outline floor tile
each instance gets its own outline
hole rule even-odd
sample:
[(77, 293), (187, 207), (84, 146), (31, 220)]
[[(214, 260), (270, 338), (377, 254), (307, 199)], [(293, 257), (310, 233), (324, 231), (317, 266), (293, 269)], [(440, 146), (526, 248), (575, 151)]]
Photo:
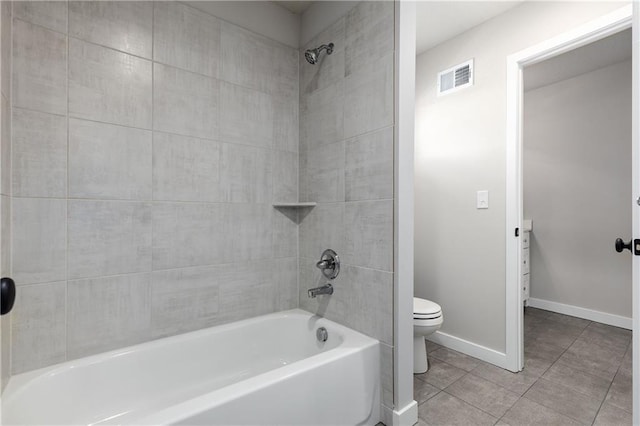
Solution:
[(585, 329), (592, 321), (584, 319), (554, 312), (530, 307), (525, 307), (525, 318), (537, 323), (541, 321), (546, 322), (554, 322), (577, 327)]
[(427, 400), (437, 394), (441, 390), (434, 386), (424, 381), (414, 377), (413, 394), (414, 400), (421, 403)]
[(548, 311), (536, 308), (530, 307), (525, 307), (524, 310), (524, 314), (525, 318), (533, 318), (546, 319), (550, 311)]
[(427, 353), (430, 353), (438, 350), (444, 346), (442, 346), (434, 342), (432, 342), (428, 340), (426, 340), (426, 345)]
[(540, 377), (550, 368), (554, 361), (552, 361), (539, 357), (537, 353), (531, 353), (525, 356), (524, 372), (532, 377)]
[(583, 329), (590, 325), (591, 321), (584, 319), (552, 312), (548, 312), (548, 313), (545, 319), (551, 321), (569, 325)]
[(436, 358), (449, 364), (462, 369), (466, 371), (470, 371), (479, 365), (479, 361), (477, 359), (447, 348), (441, 348), (429, 354), (430, 357)]
[(626, 372), (630, 374), (632, 373), (632, 345), (630, 344), (623, 358), (622, 362), (620, 366), (620, 370)]
[(525, 332), (530, 330), (534, 328), (538, 325), (545, 321), (542, 317), (534, 316), (525, 314), (524, 319), (524, 326)]
[(631, 341), (630, 335), (626, 333), (630, 331), (597, 323), (593, 323), (588, 327), (586, 328), (580, 336), (579, 340), (584, 341), (605, 347), (610, 348), (618, 353), (624, 354)]
[(601, 400), (605, 397), (609, 388), (611, 381), (572, 368), (559, 362), (550, 367), (542, 377), (547, 380), (557, 384), (562, 384), (580, 393), (597, 398)]
[(429, 358), (429, 369), (426, 373), (414, 376), (423, 381), (440, 389), (444, 389), (451, 384), (466, 374), (466, 371), (434, 358)]
[(632, 413), (625, 411), (605, 402), (600, 409), (594, 423), (594, 426), (628, 426), (632, 424)]
[(612, 380), (619, 367), (625, 352), (620, 353), (618, 349), (611, 347), (602, 346), (598, 344), (579, 339), (561, 356), (557, 362), (567, 365), (575, 369), (610, 380)]
[(427, 425), (442, 425), (453, 426), (457, 425), (466, 426), (473, 425), (477, 426), (486, 425), (492, 425), (496, 423), (498, 419), (445, 392), (442, 392), (418, 406), (419, 416)]
[(537, 426), (541, 425), (550, 426), (565, 426), (580, 425), (580, 423), (551, 409), (536, 403), (526, 398), (522, 398), (502, 417), (501, 421), (512, 426), (528, 425)]
[(605, 401), (609, 404), (632, 413), (632, 374), (624, 371), (618, 371), (615, 377), (607, 395)]
[(472, 374), (490, 381), (520, 395), (524, 394), (538, 378), (538, 376), (532, 375), (525, 371), (518, 373), (514, 373), (487, 363), (482, 362), (479, 366), (474, 369), (471, 373)]
[(625, 338), (630, 341), (632, 337), (632, 331), (627, 329), (622, 328), (609, 325), (596, 322), (592, 322), (589, 326), (588, 329), (607, 335)]
[(528, 355), (536, 354), (535, 355), (543, 359), (545, 359), (554, 362), (563, 354), (566, 349), (560, 346), (555, 345), (552, 343), (532, 340), (528, 340), (526, 332), (525, 333), (525, 341), (524, 345), (525, 353), (525, 360)]
[(521, 397), (519, 395), (485, 379), (470, 374), (468, 374), (454, 383), (446, 388), (446, 392), (490, 414), (499, 418)]
[(514, 373), (432, 342), (426, 341), (430, 367), (427, 373), (414, 376), (414, 394), (419, 403), (419, 426), (446, 424), (476, 425), (498, 419), (496, 425), (567, 425), (588, 424), (618, 426), (631, 424), (631, 382), (632, 360), (630, 331), (552, 312), (533, 308), (525, 308), (525, 365), (523, 371)]
[(536, 325), (525, 335), (525, 339), (551, 344), (565, 348), (567, 348), (583, 333), (584, 328), (552, 321), (544, 321)]
[(592, 423), (599, 409), (602, 399), (591, 396), (584, 395), (563, 384), (558, 384), (544, 379), (540, 379), (525, 393), (524, 397), (535, 402), (552, 409), (557, 412), (572, 418), (582, 423)]

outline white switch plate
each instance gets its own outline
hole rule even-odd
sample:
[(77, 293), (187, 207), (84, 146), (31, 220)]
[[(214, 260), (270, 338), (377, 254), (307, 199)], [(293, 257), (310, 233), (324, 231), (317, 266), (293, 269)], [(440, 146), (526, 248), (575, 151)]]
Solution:
[(479, 190), (481, 191), (477, 191), (477, 209), (488, 209), (489, 207), (489, 191), (487, 190)]

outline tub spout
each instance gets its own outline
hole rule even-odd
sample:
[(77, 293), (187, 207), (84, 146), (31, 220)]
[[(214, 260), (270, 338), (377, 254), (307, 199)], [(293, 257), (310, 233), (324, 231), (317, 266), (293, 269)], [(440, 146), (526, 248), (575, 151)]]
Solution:
[(319, 295), (329, 295), (333, 294), (333, 288), (331, 284), (328, 283), (323, 286), (314, 288), (308, 290), (308, 297), (310, 298), (314, 298)]

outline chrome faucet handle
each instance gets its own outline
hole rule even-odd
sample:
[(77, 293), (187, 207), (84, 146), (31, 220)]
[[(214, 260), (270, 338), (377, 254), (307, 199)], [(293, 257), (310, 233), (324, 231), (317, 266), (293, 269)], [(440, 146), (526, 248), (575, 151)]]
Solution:
[(321, 260), (316, 263), (316, 267), (322, 270), (327, 269), (329, 269), (333, 267), (333, 262), (332, 262), (329, 260)]
[(323, 253), (320, 260), (316, 263), (316, 267), (321, 268), (322, 273), (326, 278), (330, 280), (334, 279), (338, 276), (340, 269), (340, 263), (339, 258), (335, 251), (331, 249), (326, 249)]

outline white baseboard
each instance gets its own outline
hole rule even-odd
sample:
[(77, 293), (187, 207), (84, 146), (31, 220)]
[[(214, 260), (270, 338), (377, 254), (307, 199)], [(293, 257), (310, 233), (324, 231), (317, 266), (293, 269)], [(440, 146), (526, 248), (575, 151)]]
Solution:
[(530, 298), (528, 306), (567, 315), (585, 319), (630, 330), (632, 329), (632, 318), (625, 317), (617, 315), (566, 304), (534, 298)]
[(439, 331), (427, 337), (427, 340), (434, 342), (446, 347), (479, 359), (502, 368), (507, 369), (507, 361), (506, 354), (483, 346), (449, 334)]
[(382, 409), (381, 421), (388, 426), (414, 426), (418, 421), (418, 404), (416, 401), (412, 401), (400, 410), (394, 410), (382, 404), (383, 411)]
[(393, 421), (393, 409), (382, 404), (381, 407), (381, 415), (380, 422), (387, 426), (391, 426)]

